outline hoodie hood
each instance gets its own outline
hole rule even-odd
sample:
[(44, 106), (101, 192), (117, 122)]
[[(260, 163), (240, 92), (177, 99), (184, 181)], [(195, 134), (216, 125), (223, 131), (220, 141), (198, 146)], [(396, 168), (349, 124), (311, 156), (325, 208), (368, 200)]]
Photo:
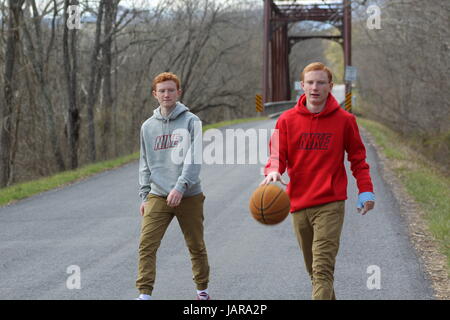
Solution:
[(161, 106), (154, 110), (154, 117), (159, 120), (171, 120), (175, 119), (180, 115), (185, 112), (190, 110), (185, 106), (185, 105), (179, 102), (176, 102), (176, 106), (175, 107), (170, 114), (166, 117), (164, 117), (161, 113)]
[(304, 94), (301, 95), (296, 105), (295, 106), (295, 110), (304, 116), (310, 116), (315, 115), (318, 117), (325, 117), (330, 115), (340, 108), (340, 105), (331, 93), (329, 93), (324, 109), (319, 113), (316, 114), (312, 113), (307, 109), (306, 104), (306, 95)]
[(310, 133), (315, 132), (318, 125), (319, 119), (329, 116), (333, 114), (340, 109), (340, 105), (331, 93), (329, 93), (325, 105), (324, 109), (318, 113), (314, 113), (310, 112), (306, 106), (306, 95), (304, 94), (301, 95), (295, 107), (295, 109), (301, 116), (309, 118), (309, 128), (308, 132)]
[(161, 114), (161, 106), (154, 110), (154, 116), (157, 120), (161, 121), (161, 130), (163, 134), (169, 134), (171, 130), (171, 125), (170, 123), (182, 114), (190, 110), (183, 104), (179, 102), (176, 102), (176, 104), (174, 108), (170, 114), (166, 117)]

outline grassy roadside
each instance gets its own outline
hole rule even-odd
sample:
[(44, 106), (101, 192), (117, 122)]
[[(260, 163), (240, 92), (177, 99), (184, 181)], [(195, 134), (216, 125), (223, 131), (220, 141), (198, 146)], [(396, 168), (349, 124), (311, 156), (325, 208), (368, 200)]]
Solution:
[(387, 158), (393, 163), (394, 171), (409, 194), (421, 207), (425, 214), (424, 217), (431, 233), (440, 244), (442, 253), (447, 257), (447, 270), (450, 274), (450, 178), (444, 175), (421, 156), (409, 148), (403, 138), (393, 131), (379, 123), (370, 120), (359, 118), (358, 123), (364, 127), (374, 137), (375, 141)]
[[(139, 159), (139, 152), (137, 152), (132, 154), (111, 160), (88, 165), (78, 169), (67, 171), (37, 180), (17, 184), (6, 188), (0, 189), (0, 206), (2, 206), (15, 201), (29, 197), (33, 195), (72, 183), (78, 180), (83, 179), (95, 174), (111, 169), (116, 168), (135, 160)], [(204, 126), (203, 131), (213, 128), (217, 128), (238, 123), (263, 120), (268, 118), (262, 117), (256, 118), (249, 118), (225, 121)]]
[(256, 118), (251, 118), (237, 119), (228, 121), (224, 121), (216, 123), (203, 126), (203, 131), (213, 128), (218, 128), (220, 127), (232, 125), (245, 122), (256, 121), (265, 120), (268, 118), (266, 117), (254, 117)]

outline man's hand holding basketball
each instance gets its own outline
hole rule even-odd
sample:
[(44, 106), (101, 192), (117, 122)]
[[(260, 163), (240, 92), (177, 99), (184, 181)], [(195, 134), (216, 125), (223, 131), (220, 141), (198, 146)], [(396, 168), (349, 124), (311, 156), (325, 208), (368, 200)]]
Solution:
[(268, 183), (279, 181), (284, 185), (288, 185), (287, 184), (281, 177), (281, 175), (279, 172), (275, 171), (271, 172), (270, 172), (260, 184), (261, 185), (270, 184)]

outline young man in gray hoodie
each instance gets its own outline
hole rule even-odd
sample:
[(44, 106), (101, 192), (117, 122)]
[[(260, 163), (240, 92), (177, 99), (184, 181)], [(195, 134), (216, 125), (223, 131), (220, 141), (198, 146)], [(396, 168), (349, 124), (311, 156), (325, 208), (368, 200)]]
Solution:
[(202, 132), (200, 118), (188, 111), (187, 107), (177, 101), (181, 94), (179, 78), (172, 73), (165, 72), (154, 78), (152, 85), (152, 93), (159, 103), (159, 107), (154, 111), (154, 115), (142, 124), (140, 137), (141, 141), (139, 171), (140, 196), (143, 201), (140, 207), (142, 219), (139, 253), (138, 277), (136, 283), (140, 294), (138, 299), (143, 300), (151, 299), (156, 271), (156, 253), (167, 227), (175, 216), (178, 220), (191, 256), (193, 276), (197, 289), (197, 300), (209, 300), (209, 295), (207, 289), (209, 278), (209, 266), (203, 234), (203, 205), (205, 197), (202, 192), (199, 176), (201, 165), (201, 154)]

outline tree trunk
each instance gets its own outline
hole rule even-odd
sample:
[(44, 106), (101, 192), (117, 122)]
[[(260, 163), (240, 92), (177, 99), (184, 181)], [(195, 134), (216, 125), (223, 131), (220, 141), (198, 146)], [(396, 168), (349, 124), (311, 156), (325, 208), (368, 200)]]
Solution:
[(104, 5), (104, 1), (100, 1), (97, 17), (96, 24), (96, 28), (95, 41), (91, 57), (91, 63), (87, 102), (88, 140), (88, 155), (90, 163), (96, 161), (96, 145), (95, 122), (94, 108), (97, 101), (99, 84), (101, 80), (101, 75), (99, 59), (101, 34), (101, 27), (103, 16)]
[(4, 95), (5, 99), (4, 103), (4, 107), (1, 111), (1, 119), (3, 123), (0, 134), (0, 187), (6, 186), (10, 178), (10, 163), (11, 153), (12, 131), (12, 125), (13, 107), (14, 103), (13, 98), (13, 85), (14, 68), (16, 60), (16, 51), (17, 45), (20, 39), (19, 30), (19, 25), (20, 13), (24, 0), (9, 0), (8, 33), (6, 42), (5, 59), (4, 90)]
[[(77, 60), (77, 52), (76, 48), (77, 42), (77, 31), (75, 28), (69, 31), (67, 25), (64, 26), (63, 43), (63, 51), (65, 74), (67, 83), (68, 99), (68, 123), (67, 127), (69, 144), (70, 168), (74, 169), (78, 167), (78, 147), (79, 141), (80, 119), (77, 98), (77, 75), (78, 71)], [(76, 0), (65, 0), (64, 5), (64, 17), (66, 22), (68, 19), (68, 6), (78, 4)]]
[(112, 72), (112, 35), (117, 12), (118, 0), (104, 0), (105, 15), (104, 30), (105, 39), (102, 47), (103, 57), (102, 67), (103, 75), (103, 100), (102, 98), (103, 106), (102, 110), (103, 116), (102, 148), (101, 149), (102, 157), (106, 159), (112, 156), (110, 148), (116, 142), (111, 141), (112, 125), (112, 120), (113, 104), (111, 70)]
[(39, 14), (35, 1), (36, 0), (30, 0), (34, 17), (34, 23), (36, 38), (36, 48), (33, 44), (33, 39), (27, 27), (26, 23), (23, 24), (24, 35), (28, 42), (28, 54), (36, 76), (39, 86), (41, 89), (43, 101), (41, 102), (44, 108), (48, 127), (52, 151), (59, 171), (65, 171), (65, 165), (60, 144), (60, 139), (58, 135), (55, 120), (55, 114), (47, 80), (45, 74), (45, 62), (41, 25), (38, 18)]

